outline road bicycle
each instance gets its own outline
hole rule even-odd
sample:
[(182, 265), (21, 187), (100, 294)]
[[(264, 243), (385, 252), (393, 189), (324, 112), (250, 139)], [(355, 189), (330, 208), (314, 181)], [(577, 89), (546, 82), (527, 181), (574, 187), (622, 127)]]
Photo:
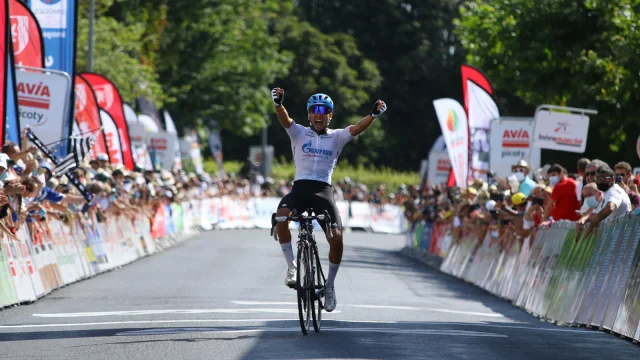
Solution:
[(306, 210), (306, 215), (303, 214), (299, 215), (294, 211), (291, 216), (278, 216), (274, 213), (272, 216), (272, 223), (271, 234), (277, 242), (278, 239), (275, 231), (276, 223), (293, 221), (299, 223), (299, 231), (297, 245), (297, 274), (295, 288), (297, 292), (298, 311), (301, 329), (304, 335), (309, 334), (311, 316), (315, 332), (320, 332), (321, 317), (322, 309), (324, 308), (323, 301), (325, 290), (326, 279), (319, 258), (317, 245), (313, 232), (314, 226), (312, 221), (316, 220), (320, 223), (326, 223), (326, 232), (331, 239), (332, 233), (330, 228), (331, 220), (327, 210), (322, 214), (313, 215), (313, 209), (310, 208)]

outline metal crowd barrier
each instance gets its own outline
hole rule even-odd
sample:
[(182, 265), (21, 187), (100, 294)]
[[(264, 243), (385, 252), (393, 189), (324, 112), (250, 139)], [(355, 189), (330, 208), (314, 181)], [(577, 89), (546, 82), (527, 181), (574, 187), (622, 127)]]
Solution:
[[(510, 248), (500, 249), (497, 243), (489, 235), (481, 242), (469, 236), (453, 242), (445, 251), (440, 270), (483, 288), (493, 294), (510, 301), (515, 305), (542, 319), (562, 325), (585, 326), (607, 331), (640, 341), (640, 218), (630, 213), (600, 225), (584, 240), (576, 241), (577, 233), (575, 223), (567, 221), (556, 222), (538, 229), (534, 238), (517, 239)], [(433, 250), (433, 243), (444, 243), (444, 238), (423, 230), (431, 224), (422, 224), (419, 230), (408, 234), (408, 245)]]

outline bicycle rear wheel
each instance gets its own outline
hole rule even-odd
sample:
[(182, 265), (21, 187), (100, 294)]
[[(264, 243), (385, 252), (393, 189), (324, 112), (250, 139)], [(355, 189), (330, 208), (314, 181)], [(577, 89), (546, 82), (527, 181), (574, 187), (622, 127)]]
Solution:
[(317, 247), (313, 246), (311, 248), (311, 261), (312, 287), (313, 289), (311, 307), (314, 328), (315, 332), (319, 332), (321, 327), (321, 317), (323, 306), (322, 297), (324, 294), (324, 283), (320, 261), (317, 251)]
[(310, 274), (311, 276), (310, 265), (309, 247), (305, 244), (301, 244), (298, 248), (297, 260), (298, 264), (296, 286), (298, 303), (299, 317), (301, 329), (304, 335), (308, 334), (310, 326), (311, 298), (311, 288), (309, 284)]

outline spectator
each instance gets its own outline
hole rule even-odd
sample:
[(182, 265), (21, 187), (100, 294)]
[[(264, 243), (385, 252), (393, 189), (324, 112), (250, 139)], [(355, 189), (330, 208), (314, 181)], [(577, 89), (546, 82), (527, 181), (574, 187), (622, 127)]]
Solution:
[(545, 208), (544, 219), (551, 217), (555, 220), (566, 220), (575, 221), (579, 219), (577, 211), (580, 207), (576, 193), (577, 186), (575, 180), (568, 178), (566, 170), (558, 164), (554, 164), (547, 171), (550, 185), (554, 187), (551, 196), (551, 200)]
[(635, 211), (639, 206), (640, 208), (640, 194), (639, 194), (636, 192), (630, 192), (628, 194), (632, 208), (631, 210)]
[(632, 169), (629, 163), (625, 162), (619, 162), (614, 166), (615, 174), (615, 183), (619, 185), (628, 192), (629, 190), (629, 186), (631, 185)]
[(619, 215), (624, 214), (631, 210), (631, 203), (628, 195), (619, 185), (614, 183), (615, 172), (606, 166), (598, 170), (596, 176), (596, 184), (599, 191), (603, 192), (603, 199), (595, 209), (589, 218), (590, 223), (582, 238), (586, 238), (601, 221), (609, 217), (614, 218)]
[(577, 186), (578, 200), (582, 202), (582, 190), (583, 186), (586, 184), (585, 174), (587, 166), (592, 162), (588, 159), (586, 158), (582, 158), (578, 160), (577, 164), (577, 168), (578, 176), (576, 180)]
[(512, 170), (515, 176), (519, 183), (518, 192), (522, 193), (528, 198), (531, 194), (531, 192), (535, 186), (535, 182), (529, 177), (530, 171), (528, 164), (524, 160), (520, 160), (516, 165), (512, 166)]
[(584, 204), (581, 210), (581, 218), (577, 221), (576, 225), (579, 230), (588, 220), (590, 216), (601, 201), (603, 197), (603, 193), (598, 190), (595, 183), (589, 183), (583, 187), (583, 192)]
[(601, 167), (608, 167), (608, 164), (600, 160), (596, 159), (594, 159), (586, 166), (585, 171), (585, 183), (595, 183), (595, 179), (596, 171)]

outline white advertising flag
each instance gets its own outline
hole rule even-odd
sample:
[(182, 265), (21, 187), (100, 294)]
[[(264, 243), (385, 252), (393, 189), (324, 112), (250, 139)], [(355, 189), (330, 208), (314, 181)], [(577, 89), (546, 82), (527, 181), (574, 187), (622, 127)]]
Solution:
[(109, 159), (111, 164), (124, 164), (123, 159), (122, 150), (120, 142), (120, 138), (117, 127), (114, 121), (108, 113), (100, 108), (100, 116), (103, 127), (103, 129), (106, 139), (106, 143), (108, 151)]
[(49, 144), (66, 138), (68, 134), (64, 134), (64, 125), (66, 117), (65, 108), (70, 90), (68, 79), (60, 75), (26, 71), (16, 71), (17, 94), (18, 100), (20, 123), (21, 130), (28, 126), (41, 141), (45, 144)]
[(533, 133), (533, 118), (506, 117), (492, 121), (490, 127), (490, 168), (499, 178), (505, 178), (512, 173), (511, 168), (514, 165), (520, 160), (531, 161), (530, 167), (532, 171), (540, 167), (540, 148), (534, 148), (532, 154), (530, 151), (531, 137)]
[(483, 89), (470, 80), (467, 80), (468, 112), (470, 131), (471, 131), (472, 165), (473, 177), (486, 180), (489, 169), (489, 136), (487, 134), (491, 120), (499, 118), (499, 110), (492, 96)]
[(451, 164), (448, 152), (430, 152), (428, 160), (428, 167), (427, 180), (429, 184), (446, 184), (448, 180), (451, 168)]
[(586, 147), (589, 124), (589, 116), (582, 114), (577, 114), (561, 112), (552, 112), (548, 110), (541, 110), (536, 113), (535, 120), (535, 131), (533, 139), (533, 146), (541, 148), (555, 150), (578, 153), (584, 153)]
[(450, 99), (440, 99), (433, 102), (447, 147), (448, 152), (457, 186), (463, 189), (467, 189), (467, 183), (469, 166), (468, 162), (469, 158), (469, 135), (467, 118), (464, 109), (456, 100)]

